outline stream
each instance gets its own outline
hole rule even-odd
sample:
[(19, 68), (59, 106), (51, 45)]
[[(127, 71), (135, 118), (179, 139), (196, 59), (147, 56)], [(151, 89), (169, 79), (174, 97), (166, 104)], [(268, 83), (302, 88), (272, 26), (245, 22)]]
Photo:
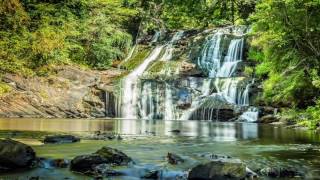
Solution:
[[(289, 129), (281, 126), (265, 125), (260, 125), (253, 123), (231, 123), (200, 121), (173, 121), (151, 120), (96, 119), (92, 120), (78, 119), (0, 119), (0, 138), (9, 137), (30, 145), (35, 149), (38, 157), (54, 159), (61, 158), (70, 160), (78, 155), (91, 153), (104, 146), (109, 146), (121, 150), (131, 157), (137, 164), (127, 167), (118, 167), (121, 171), (125, 172), (128, 176), (115, 177), (112, 179), (138, 179), (139, 174), (142, 170), (150, 168), (163, 168), (163, 179), (172, 179), (172, 176), (183, 175), (192, 167), (199, 163), (206, 162), (211, 155), (228, 156), (243, 161), (252, 171), (267, 167), (286, 167), (294, 168), (303, 173), (305, 178), (314, 178), (320, 176), (320, 135), (312, 132), (299, 129)], [(28, 177), (40, 177), (40, 179), (92, 179), (92, 178), (73, 173), (67, 169), (63, 169), (47, 167), (1, 175), (0, 179), (28, 179)], [(43, 144), (40, 140), (47, 134), (72, 134), (81, 137), (81, 143), (65, 144)], [(121, 134), (122, 140), (93, 140), (88, 138), (97, 131), (104, 132), (113, 132), (117, 134)], [(167, 163), (165, 157), (168, 152), (176, 153), (186, 159), (185, 163), (174, 166)]]

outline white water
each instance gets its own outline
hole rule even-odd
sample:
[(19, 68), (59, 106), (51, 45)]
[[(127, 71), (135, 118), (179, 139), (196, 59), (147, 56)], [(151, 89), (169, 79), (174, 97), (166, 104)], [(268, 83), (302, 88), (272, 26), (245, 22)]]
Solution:
[(153, 97), (152, 92), (152, 88), (151, 83), (147, 82), (145, 82), (143, 86), (143, 90), (141, 96), (142, 107), (140, 108), (141, 110), (142, 119), (149, 119), (150, 116), (152, 116), (153, 108), (153, 104), (152, 99)]
[(209, 72), (209, 77), (213, 78), (216, 77), (232, 77), (238, 65), (242, 60), (243, 56), (244, 40), (241, 36), (231, 40), (228, 46), (227, 53), (223, 58), (223, 53), (224, 49), (223, 47), (224, 43), (227, 43), (226, 38), (227, 40), (229, 32), (225, 32), (225, 30), (221, 29), (215, 33), (212, 37), (207, 40), (204, 47), (200, 57), (198, 59), (198, 64), (200, 68), (205, 70)]
[(171, 89), (168, 84), (166, 84), (165, 99), (165, 107), (164, 107), (165, 109), (164, 120), (173, 120), (177, 119), (175, 117), (175, 113), (173, 112), (175, 112), (173, 103), (172, 98), (172, 93)]
[(172, 59), (174, 50), (174, 43), (175, 43), (183, 37), (184, 32), (182, 31), (178, 31), (172, 38), (170, 42), (168, 43), (167, 44), (165, 48), (165, 52), (161, 58), (160, 60), (163, 61), (170, 61)]
[(137, 85), (138, 85), (139, 76), (141, 76), (148, 66), (151, 63), (156, 60), (159, 56), (164, 46), (157, 46), (151, 53), (143, 62), (140, 66), (130, 73), (128, 76), (123, 79), (123, 88), (121, 112), (123, 118), (128, 119), (136, 119), (138, 118), (137, 113), (137, 107), (138, 93), (138, 89)]
[(256, 122), (258, 119), (259, 112), (258, 108), (254, 107), (250, 107), (247, 111), (242, 114), (239, 119), (242, 120), (246, 121), (247, 122)]
[(240, 39), (236, 39), (232, 40), (229, 46), (227, 55), (225, 56), (224, 61), (217, 74), (216, 77), (231, 77), (234, 73), (238, 65), (238, 63), (242, 61), (243, 53), (244, 39), (242, 38)]
[(198, 59), (198, 65), (199, 65), (201, 69), (205, 69), (209, 70), (209, 77), (215, 77), (220, 67), (221, 61), (221, 51), (220, 49), (223, 36), (223, 33), (219, 32), (217, 32), (211, 39), (207, 40), (206, 45), (205, 43), (204, 49), (201, 54), (203, 55)]

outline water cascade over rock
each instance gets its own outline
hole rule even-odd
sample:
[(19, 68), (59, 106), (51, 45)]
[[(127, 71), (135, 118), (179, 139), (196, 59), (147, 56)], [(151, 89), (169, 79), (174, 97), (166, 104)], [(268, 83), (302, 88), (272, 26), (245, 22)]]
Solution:
[[(169, 41), (155, 47), (139, 66), (123, 79), (121, 85), (121, 93), (117, 97), (115, 110), (116, 117), (128, 119), (154, 119), (173, 120), (177, 119), (182, 120), (207, 120), (226, 121), (233, 120), (238, 116), (242, 120), (255, 122), (259, 111), (255, 108), (250, 108), (250, 90), (252, 85), (254, 85), (254, 80), (242, 75), (243, 69), (242, 63), (245, 59), (245, 49), (246, 43), (245, 39), (246, 31), (246, 27), (229, 27), (213, 30), (209, 30), (201, 44), (195, 61), (196, 67), (204, 73), (207, 77), (191, 77), (187, 75), (179, 75), (179, 66), (174, 70), (178, 76), (174, 77), (170, 77), (170, 73), (163, 74), (164, 67), (157, 69), (159, 73), (165, 76), (164, 79), (149, 77), (149, 69), (156, 65), (168, 64), (172, 67), (169, 63), (179, 63), (179, 58), (185, 58), (193, 59), (188, 55), (184, 56), (179, 50), (188, 48), (180, 48), (181, 44), (187, 44), (190, 48), (195, 42), (192, 37), (188, 36), (188, 32), (179, 31), (172, 35)], [(159, 38), (159, 32), (155, 33), (152, 43), (161, 43), (157, 42)], [(195, 35), (194, 39), (199, 39), (200, 35)], [(245, 113), (240, 116), (241, 112)]]

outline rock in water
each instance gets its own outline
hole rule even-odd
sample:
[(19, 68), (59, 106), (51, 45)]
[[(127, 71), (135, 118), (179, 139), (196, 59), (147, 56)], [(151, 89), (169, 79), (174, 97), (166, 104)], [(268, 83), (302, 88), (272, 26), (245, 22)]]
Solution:
[(104, 147), (100, 149), (94, 154), (97, 154), (106, 159), (107, 160), (107, 164), (124, 165), (128, 165), (128, 163), (132, 162), (132, 159), (122, 152), (116, 149), (115, 149), (108, 147)]
[(79, 172), (85, 174), (92, 175), (95, 170), (94, 167), (95, 167), (102, 164), (106, 164), (108, 161), (108, 160), (96, 154), (91, 154), (93, 155), (84, 155), (78, 156), (73, 159), (70, 164), (70, 170), (72, 171)]
[(108, 165), (112, 164), (113, 165), (128, 165), (129, 162), (132, 162), (132, 159), (122, 152), (116, 149), (115, 149), (108, 147), (103, 147), (95, 153), (90, 155), (84, 155), (78, 156), (73, 159), (70, 164), (70, 170), (81, 173), (89, 175), (108, 175), (112, 174), (115, 175), (118, 173), (108, 168), (104, 170), (104, 167), (109, 167)]
[(168, 153), (167, 156), (168, 163), (173, 164), (171, 165), (175, 165), (180, 164), (184, 162), (184, 159), (177, 155), (172, 153)]
[(10, 139), (6, 139), (4, 140), (0, 140), (0, 171), (3, 170), (13, 170), (23, 168), (28, 168), (32, 166), (36, 159), (36, 155), (33, 149), (30, 146)]
[(245, 164), (238, 162), (227, 162), (217, 161), (213, 161), (205, 164), (201, 164), (191, 169), (189, 173), (188, 178), (190, 180), (227, 180), (244, 179), (246, 176), (246, 168)]
[(44, 143), (46, 144), (65, 143), (70, 143), (79, 142), (80, 140), (81, 139), (71, 135), (54, 135), (52, 136), (46, 136), (44, 140)]

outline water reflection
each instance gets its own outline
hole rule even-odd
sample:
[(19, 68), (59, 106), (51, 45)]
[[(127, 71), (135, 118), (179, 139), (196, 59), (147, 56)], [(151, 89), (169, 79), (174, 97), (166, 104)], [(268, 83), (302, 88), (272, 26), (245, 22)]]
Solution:
[[(84, 132), (105, 131), (114, 132), (127, 135), (144, 135), (167, 136), (175, 136), (204, 137), (208, 137), (213, 140), (218, 141), (256, 140), (259, 140), (259, 143), (302, 143), (316, 143), (320, 141), (319, 134), (309, 131), (296, 130), (266, 125), (260, 125), (253, 123), (224, 123), (204, 121), (174, 121), (152, 120), (102, 120), (96, 120), (83, 119), (79, 120), (71, 119), (0, 119), (0, 130), (34, 131), (63, 132)], [(173, 132), (178, 129), (181, 133)]]

